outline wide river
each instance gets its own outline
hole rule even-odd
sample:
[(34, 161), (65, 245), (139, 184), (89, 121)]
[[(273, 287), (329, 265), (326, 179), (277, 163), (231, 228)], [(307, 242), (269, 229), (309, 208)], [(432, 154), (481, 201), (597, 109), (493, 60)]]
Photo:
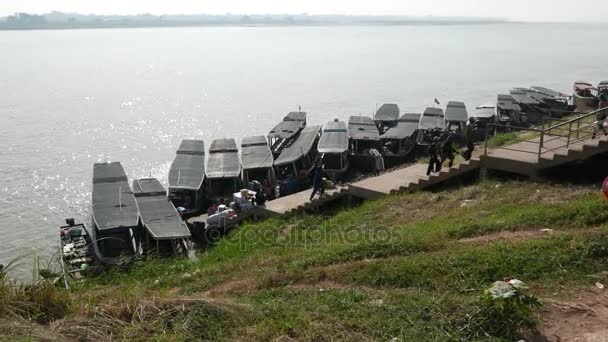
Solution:
[[(403, 111), (421, 111), (437, 98), (444, 105), (449, 100), (462, 100), (470, 108), (482, 103), (494, 103), (496, 94), (517, 86), (542, 85), (569, 93), (573, 81), (581, 79), (597, 82), (608, 77), (607, 62), (606, 26), (575, 24), (500, 24), (496, 25), (219, 28), (129, 29), (46, 31), (2, 31), (0, 37), (0, 265), (32, 249), (44, 261), (58, 249), (58, 228), (68, 216), (89, 224), (92, 166), (97, 161), (121, 161), (130, 178), (153, 176), (166, 181), (169, 166), (179, 142), (185, 138), (203, 138), (208, 144), (215, 138), (264, 134), (288, 112), (301, 106), (309, 115), (309, 122), (321, 124), (333, 118), (348, 119), (349, 115), (373, 113), (378, 103), (397, 102)], [(15, 269), (15, 277), (27, 279), (34, 267), (30, 257)]]

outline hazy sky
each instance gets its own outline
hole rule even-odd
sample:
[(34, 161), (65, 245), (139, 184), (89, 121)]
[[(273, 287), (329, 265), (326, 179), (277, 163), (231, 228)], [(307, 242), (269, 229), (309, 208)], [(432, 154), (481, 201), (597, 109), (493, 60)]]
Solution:
[(508, 17), (515, 20), (561, 21), (566, 20), (608, 20), (608, 0), (436, 0), (0, 0), (0, 15), (7, 15), (16, 12), (42, 13), (54, 10), (84, 13), (115, 14), (128, 14), (151, 13), (155, 14), (196, 13), (211, 13), (215, 14), (232, 13), (299, 13), (322, 14), (382, 14), (422, 16), (426, 15), (447, 16), (465, 16)]

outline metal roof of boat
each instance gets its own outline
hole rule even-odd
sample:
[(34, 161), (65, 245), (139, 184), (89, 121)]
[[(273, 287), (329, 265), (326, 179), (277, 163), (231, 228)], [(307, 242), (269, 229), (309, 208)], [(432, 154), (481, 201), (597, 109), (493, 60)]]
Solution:
[(540, 103), (540, 101), (534, 98), (529, 95), (529, 92), (526, 92), (514, 89), (510, 91), (510, 94), (513, 98), (518, 104), (533, 105), (541, 104)]
[(598, 84), (598, 88), (601, 88), (608, 87), (608, 81), (602, 81)]
[(212, 142), (209, 152), (207, 163), (206, 177), (210, 179), (227, 178), (234, 178), (239, 177), (241, 170), (241, 164), (239, 158), (237, 145), (235, 139), (217, 139)]
[(348, 134), (348, 130), (345, 122), (336, 119), (329, 122), (323, 127), (322, 134), (319, 141), (317, 150), (321, 153), (342, 153), (348, 150), (348, 142), (349, 138)]
[(204, 141), (200, 140), (183, 140), (180, 145), (177, 151), (178, 154), (202, 155), (204, 155), (205, 154), (205, 150)]
[(468, 113), (464, 102), (450, 101), (447, 105), (445, 115), (448, 121), (462, 122), (467, 121), (468, 117)]
[(243, 169), (246, 170), (262, 168), (272, 168), (274, 159), (265, 136), (255, 136), (253, 137), (248, 137), (243, 139), (241, 143), (241, 158)]
[(475, 110), (471, 113), (469, 117), (480, 118), (490, 118), (495, 116), (496, 112), (496, 106), (487, 104), (485, 105), (481, 105), (477, 106)]
[(169, 171), (168, 180), (169, 188), (176, 189), (197, 190), (201, 188), (205, 177), (205, 156), (204, 141), (200, 140), (183, 140), (172, 163)]
[(378, 129), (375, 123), (372, 118), (365, 116), (350, 116), (348, 125), (349, 139), (360, 140), (371, 140), (376, 141), (380, 140), (380, 137)]
[(126, 175), (122, 166), (118, 161), (113, 163), (95, 163), (93, 170), (92, 212), (94, 221), (97, 228), (102, 231), (134, 227), (138, 225), (136, 203)]
[(579, 86), (577, 87), (581, 88), (591, 88), (594, 86), (590, 83), (585, 81), (578, 81), (574, 82), (574, 84), (575, 87)]
[(321, 129), (321, 126), (311, 126), (303, 129), (296, 141), (295, 141), (288, 147), (283, 151), (277, 160), (273, 163), (278, 166), (292, 163), (296, 161), (309, 153), (313, 148)]
[(497, 96), (497, 107), (503, 110), (506, 110), (521, 111), (521, 107), (513, 97), (514, 96), (501, 94)]
[(396, 126), (390, 128), (382, 135), (381, 139), (403, 139), (409, 137), (419, 128), (419, 124), (421, 116), (421, 114), (417, 113), (406, 113), (399, 118)]
[(442, 109), (432, 107), (428, 107), (423, 114), (420, 119), (419, 128), (422, 129), (435, 129), (433, 128), (445, 129), (446, 127), (445, 117)]
[(531, 89), (542, 94), (553, 97), (568, 97), (568, 95), (562, 93), (548, 88), (537, 86), (532, 86)]
[(383, 104), (377, 111), (374, 117), (374, 121), (385, 122), (393, 122), (397, 120), (399, 116), (400, 112), (399, 108), (397, 104)]
[(241, 148), (245, 147), (256, 146), (268, 146), (268, 142), (266, 137), (262, 135), (258, 135), (260, 136), (256, 136), (246, 137), (241, 140)]
[(168, 199), (164, 187), (157, 179), (150, 178), (148, 179), (133, 180), (133, 190), (141, 219), (144, 226), (155, 240), (161, 240), (185, 238), (192, 237), (188, 228), (181, 218), (173, 204)]
[(287, 139), (292, 137), (300, 132), (306, 125), (306, 120), (307, 112), (289, 112), (284, 118), (284, 119), (269, 132), (269, 138), (274, 138)]

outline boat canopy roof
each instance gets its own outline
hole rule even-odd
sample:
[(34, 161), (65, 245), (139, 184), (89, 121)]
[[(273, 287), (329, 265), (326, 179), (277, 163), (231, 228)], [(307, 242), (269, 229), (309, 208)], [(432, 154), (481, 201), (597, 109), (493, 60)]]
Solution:
[(93, 220), (97, 228), (101, 231), (106, 231), (127, 228), (136, 227), (138, 223), (138, 212), (134, 197), (126, 175), (122, 166), (118, 161), (113, 163), (95, 163), (93, 170), (93, 180), (92, 203)]
[(591, 83), (584, 81), (576, 81), (574, 84), (574, 88), (577, 89), (584, 89), (593, 88), (593, 86)]
[(176, 156), (171, 165), (169, 172), (168, 180), (169, 188), (173, 189), (198, 190), (202, 187), (205, 176), (205, 157), (204, 141), (200, 140), (183, 140), (178, 149)]
[(183, 140), (180, 145), (177, 151), (177, 154), (204, 155), (205, 154), (205, 150), (204, 141), (200, 140)]
[(235, 139), (217, 139), (212, 142), (209, 152), (207, 163), (206, 177), (210, 179), (235, 178), (239, 177), (241, 172), (241, 164), (239, 158), (237, 145)]
[(143, 225), (155, 240), (162, 240), (186, 238), (192, 237), (188, 228), (181, 218), (174, 206), (168, 199), (164, 188), (157, 179), (152, 178), (148, 179), (133, 180), (133, 190)]
[(375, 115), (374, 120), (378, 122), (394, 122), (398, 119), (400, 112), (399, 108), (397, 104), (383, 104), (377, 111)]
[(320, 153), (342, 153), (348, 151), (348, 141), (349, 139), (348, 130), (345, 122), (335, 119), (335, 120), (328, 122), (323, 129), (317, 148)]
[(244, 171), (245, 170), (267, 168), (272, 168), (274, 159), (265, 136), (256, 136), (252, 137), (248, 137), (243, 139), (241, 143), (241, 159)]
[(608, 81), (601, 81), (598, 86), (598, 88), (608, 88)]
[(454, 101), (450, 101), (447, 105), (445, 115), (448, 121), (459, 122), (463, 122), (467, 121), (468, 117), (466, 106), (463, 102)]
[(420, 117), (421, 119), (421, 114), (413, 113), (406, 113), (399, 118), (396, 126), (390, 128), (382, 135), (382, 139), (395, 139), (399, 140), (404, 139), (411, 136), (419, 127)]
[(284, 118), (281, 122), (270, 131), (269, 136), (270, 139), (278, 138), (281, 139), (288, 139), (299, 133), (306, 125), (306, 120), (307, 112), (289, 112)]
[(548, 96), (557, 98), (564, 97), (568, 97), (568, 95), (562, 93), (554, 90), (543, 87), (537, 86), (532, 86), (531, 89), (537, 92)]
[(432, 107), (428, 107), (420, 118), (419, 127), (421, 129), (426, 130), (438, 128), (441, 129), (445, 129), (446, 127), (445, 117), (442, 109)]
[(495, 116), (496, 112), (496, 106), (494, 105), (481, 105), (477, 107), (476, 108), (470, 116), (470, 117), (479, 118), (490, 118)]
[(514, 111), (521, 111), (521, 107), (520, 106), (511, 95), (498, 95), (497, 98), (497, 107), (503, 110)]
[(307, 155), (313, 148), (321, 129), (321, 126), (311, 126), (303, 129), (296, 141), (295, 141), (288, 147), (283, 151), (277, 160), (273, 163), (278, 166), (289, 164), (294, 162)]
[(536, 105), (540, 104), (540, 101), (530, 96), (531, 95), (527, 92), (519, 90), (512, 90), (511, 89), (510, 94), (515, 101), (519, 104), (528, 105)]
[(378, 129), (376, 126), (374, 121), (370, 117), (362, 116), (351, 116), (349, 119), (348, 130), (349, 134), (349, 138), (355, 140), (367, 140), (376, 141), (380, 140), (380, 137)]

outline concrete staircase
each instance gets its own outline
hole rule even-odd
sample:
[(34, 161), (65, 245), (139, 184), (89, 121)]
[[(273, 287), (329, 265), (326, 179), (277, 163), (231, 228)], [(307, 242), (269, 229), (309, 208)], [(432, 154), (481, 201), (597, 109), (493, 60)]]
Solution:
[(608, 137), (598, 135), (598, 138), (591, 140), (585, 140), (571, 144), (568, 148), (564, 147), (548, 153), (542, 154), (539, 160), (539, 168), (550, 168), (577, 161), (586, 159), (596, 155), (608, 152)]
[(390, 194), (396, 194), (420, 190), (437, 184), (479, 169), (481, 165), (480, 159), (472, 159), (468, 161), (464, 161), (457, 165), (447, 169), (443, 169), (438, 173), (422, 177), (417, 180), (399, 188), (391, 190)]

